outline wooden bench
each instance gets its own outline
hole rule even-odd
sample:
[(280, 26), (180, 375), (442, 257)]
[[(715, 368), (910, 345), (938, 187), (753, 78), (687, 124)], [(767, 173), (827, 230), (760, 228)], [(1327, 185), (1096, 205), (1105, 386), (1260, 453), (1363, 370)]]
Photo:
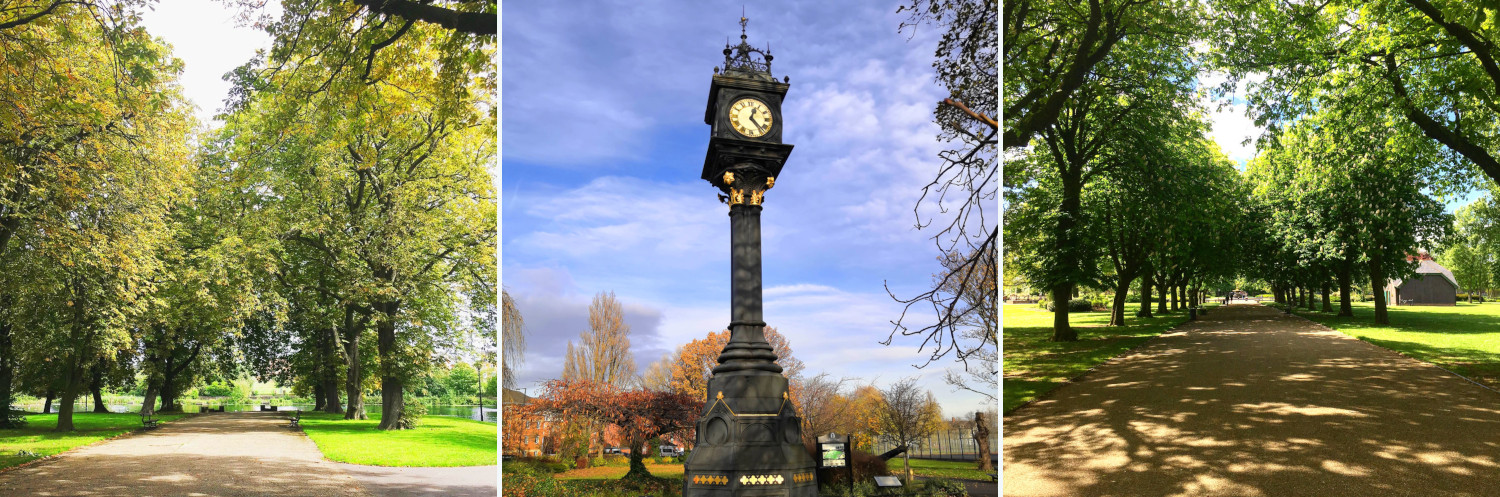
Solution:
[(291, 428), (300, 428), (300, 416), (301, 408), (294, 406), (281, 406), (276, 410), (281, 411), (288, 411), (292, 412), (292, 416), (289, 419)]
[(160, 420), (154, 418), (154, 412), (148, 414), (148, 413), (143, 411), (141, 414), (141, 421), (144, 428), (149, 429), (158, 428)]

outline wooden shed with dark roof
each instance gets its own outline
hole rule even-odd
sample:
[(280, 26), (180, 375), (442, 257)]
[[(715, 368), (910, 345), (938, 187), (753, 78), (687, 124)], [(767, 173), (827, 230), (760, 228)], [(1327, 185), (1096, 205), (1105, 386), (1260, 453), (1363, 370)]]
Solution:
[(1459, 287), (1451, 271), (1437, 263), (1429, 256), (1423, 255), (1418, 257), (1419, 265), (1413, 278), (1402, 280), (1392, 280), (1384, 287), (1388, 305), (1455, 305), (1457, 300), (1457, 291)]

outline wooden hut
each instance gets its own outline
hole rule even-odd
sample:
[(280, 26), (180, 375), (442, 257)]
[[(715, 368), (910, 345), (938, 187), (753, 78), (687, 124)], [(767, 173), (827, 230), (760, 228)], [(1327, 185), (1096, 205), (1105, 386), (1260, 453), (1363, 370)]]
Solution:
[(1385, 286), (1385, 294), (1388, 305), (1455, 305), (1457, 299), (1456, 294), (1459, 287), (1451, 271), (1432, 260), (1431, 256), (1425, 252), (1409, 259), (1418, 259), (1419, 263), (1415, 277), (1404, 280), (1392, 280)]

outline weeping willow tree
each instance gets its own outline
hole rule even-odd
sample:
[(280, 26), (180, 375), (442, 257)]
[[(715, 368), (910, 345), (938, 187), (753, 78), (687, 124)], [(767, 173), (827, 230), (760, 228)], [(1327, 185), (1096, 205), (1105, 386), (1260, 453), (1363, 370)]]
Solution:
[(525, 325), (524, 320), (516, 305), (515, 301), (506, 290), (502, 290), (502, 324), (501, 337), (502, 347), (501, 356), (502, 386), (512, 390), (515, 386), (515, 368), (524, 362), (525, 340)]

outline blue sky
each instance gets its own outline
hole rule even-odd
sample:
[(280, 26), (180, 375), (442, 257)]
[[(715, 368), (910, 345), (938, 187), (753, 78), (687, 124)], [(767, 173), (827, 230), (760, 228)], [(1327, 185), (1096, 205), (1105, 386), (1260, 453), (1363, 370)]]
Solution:
[[(640, 369), (686, 342), (724, 328), (729, 320), (728, 207), (716, 201), (717, 190), (699, 178), (710, 129), (702, 122), (713, 67), (722, 64), (725, 39), (738, 43), (741, 2), (640, 2), (504, 3), (502, 22), (502, 279), (528, 324), (528, 351), (518, 379), (523, 388), (560, 375), (565, 345), (586, 328), (587, 306), (594, 293), (612, 290), (623, 303), (632, 329), (632, 349)], [(749, 5), (749, 42), (773, 49), (775, 77), (790, 76), (791, 88), (784, 105), (785, 141), (796, 146), (774, 189), (767, 193), (763, 218), (765, 320), (788, 336), (795, 354), (806, 363), (809, 375), (825, 372), (880, 386), (917, 374), (952, 416), (988, 406), (978, 394), (954, 392), (940, 380), (951, 358), (918, 371), (917, 341), (899, 339), (890, 346), (881, 346), (901, 310), (881, 285), (904, 297), (921, 292), (939, 269), (931, 233), (913, 229), (920, 188), (935, 174), (939, 144), (930, 113), (944, 95), (930, 69), (938, 33), (932, 26), (900, 33), (899, 2), (783, 2)]]

